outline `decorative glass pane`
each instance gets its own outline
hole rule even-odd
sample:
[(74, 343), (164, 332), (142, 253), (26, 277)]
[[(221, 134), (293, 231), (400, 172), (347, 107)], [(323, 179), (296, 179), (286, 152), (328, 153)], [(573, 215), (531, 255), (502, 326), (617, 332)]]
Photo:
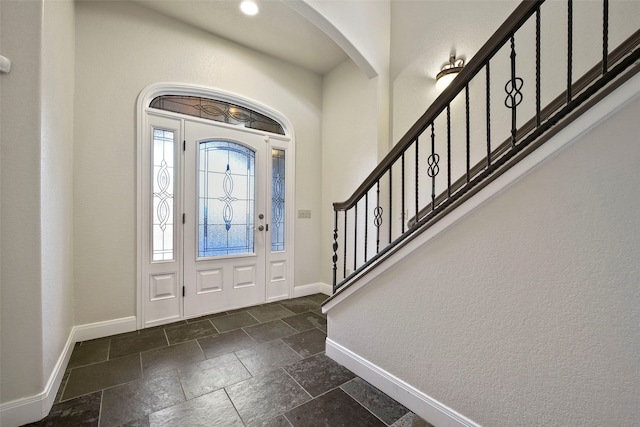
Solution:
[(285, 150), (273, 149), (272, 152), (272, 231), (272, 251), (285, 251), (285, 159)]
[(165, 95), (154, 98), (149, 105), (152, 108), (184, 114), (211, 120), (221, 122), (242, 126), (248, 128), (262, 130), (272, 133), (284, 135), (284, 129), (278, 122), (264, 115), (252, 110), (226, 102), (222, 101), (199, 97), (191, 96)]
[(174, 260), (174, 161), (174, 130), (153, 129), (153, 145), (152, 152), (153, 174), (152, 221), (152, 261), (161, 261)]
[(198, 257), (206, 257), (253, 253), (254, 249), (255, 174), (255, 152), (241, 145), (225, 141), (206, 141), (199, 144), (199, 165), (198, 220), (199, 234)]

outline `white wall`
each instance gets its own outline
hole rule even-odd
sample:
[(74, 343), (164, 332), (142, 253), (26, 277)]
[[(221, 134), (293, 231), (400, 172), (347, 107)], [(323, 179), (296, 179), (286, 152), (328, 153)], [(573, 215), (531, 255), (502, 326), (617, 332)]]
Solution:
[(40, 83), (42, 2), (27, 2), (1, 1), (1, 53), (12, 60), (11, 73), (0, 75), (3, 96), (0, 100), (2, 120), (1, 139), (2, 176), (0, 180), (2, 188), (1, 235), (2, 252), (1, 267), (1, 330), (0, 401), (5, 402), (39, 393), (42, 389), (43, 371), (41, 293), (40, 187), (41, 113), (40, 101), (42, 92)]
[(296, 132), (297, 179), (296, 192), (297, 208), (312, 209), (312, 219), (296, 221), (296, 285), (315, 283), (320, 279), (319, 246), (307, 243), (320, 241), (320, 214), (320, 205), (322, 82), (319, 76), (192, 28), (136, 5), (122, 2), (78, 2), (76, 6), (76, 30), (74, 188), (75, 311), (77, 325), (135, 315), (136, 267), (135, 262), (135, 108), (137, 95), (149, 84), (161, 81), (183, 82), (219, 88), (250, 98), (273, 108), (289, 118)]
[(41, 248), (42, 270), (42, 326), (44, 382), (49, 378), (70, 334), (73, 323), (73, 168), (73, 105), (74, 83), (74, 23), (75, 13), (73, 0), (44, 2), (42, 37), (42, 131), (40, 187), (41, 191)]
[(492, 426), (567, 425), (635, 425), (640, 416), (640, 378), (637, 371), (640, 364), (640, 265), (640, 227), (638, 187), (640, 183), (640, 151), (638, 147), (640, 100), (636, 94), (635, 100), (457, 223), (328, 313), (329, 338), (481, 425)]

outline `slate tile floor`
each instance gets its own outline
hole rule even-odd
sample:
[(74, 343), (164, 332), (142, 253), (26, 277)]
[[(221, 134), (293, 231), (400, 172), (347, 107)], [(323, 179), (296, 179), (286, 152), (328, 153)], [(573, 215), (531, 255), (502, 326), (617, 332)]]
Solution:
[(356, 427), (361, 426), (423, 427), (431, 426), (398, 403), (325, 356), (326, 318), (321, 312), (320, 303), (327, 297), (317, 294), (310, 296), (247, 308), (76, 344), (54, 405), (48, 417), (29, 426), (175, 426), (186, 427), (283, 426), (287, 427), (340, 426)]

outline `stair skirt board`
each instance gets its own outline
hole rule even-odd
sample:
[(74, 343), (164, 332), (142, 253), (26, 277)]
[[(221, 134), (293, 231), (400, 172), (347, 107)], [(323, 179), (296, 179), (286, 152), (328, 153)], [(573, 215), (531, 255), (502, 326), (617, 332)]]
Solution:
[(409, 409), (430, 423), (439, 427), (480, 427), (480, 425), (453, 410), (388, 372), (328, 338), (326, 342), (326, 355), (347, 368)]

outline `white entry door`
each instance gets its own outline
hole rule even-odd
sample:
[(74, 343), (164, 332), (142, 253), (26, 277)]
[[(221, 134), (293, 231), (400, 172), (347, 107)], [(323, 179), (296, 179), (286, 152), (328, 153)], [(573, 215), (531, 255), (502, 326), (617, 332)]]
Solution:
[(265, 274), (267, 228), (267, 160), (268, 140), (263, 135), (240, 128), (234, 129), (216, 124), (186, 121), (185, 125), (184, 180), (184, 316), (188, 317), (260, 303), (266, 301)]

